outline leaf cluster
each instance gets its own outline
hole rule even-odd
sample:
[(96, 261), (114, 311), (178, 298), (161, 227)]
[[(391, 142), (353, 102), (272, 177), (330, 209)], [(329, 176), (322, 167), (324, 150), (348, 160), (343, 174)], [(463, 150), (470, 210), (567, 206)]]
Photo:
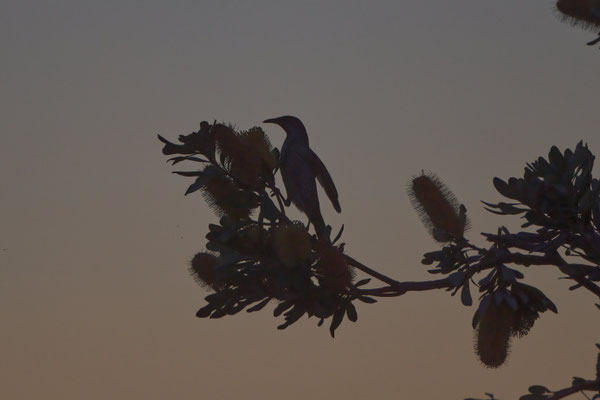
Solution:
[(240, 132), (230, 125), (202, 122), (199, 131), (179, 136), (179, 144), (173, 143), (159, 135), (159, 140), (164, 143), (163, 154), (175, 156), (169, 159), (174, 165), (184, 161), (196, 162), (201, 168), (189, 171), (174, 171), (178, 175), (196, 178), (186, 191), (186, 195), (200, 191), (205, 200), (220, 218), (219, 223), (209, 225), (206, 250), (198, 253), (191, 261), (190, 271), (195, 280), (212, 293), (205, 297), (207, 303), (197, 313), (198, 317), (219, 318), (245, 310), (249, 312), (259, 311), (271, 302), (275, 303), (274, 316), (283, 316), (284, 322), (277, 327), (284, 330), (305, 315), (317, 317), (319, 326), (329, 318), (331, 336), (345, 318), (355, 322), (358, 316), (353, 301), (358, 300), (368, 303), (376, 302), (371, 297), (355, 293), (357, 288), (368, 283), (368, 279), (354, 283), (354, 269), (347, 263), (343, 244), (336, 244), (340, 238), (342, 229), (333, 242), (310, 233), (308, 225), (287, 218), (281, 194), (275, 183), (279, 151), (273, 148), (261, 128), (256, 127)]
[[(495, 234), (482, 234), (492, 244), (487, 248), (477, 247), (461, 236), (451, 235), (452, 240), (440, 250), (425, 253), (422, 263), (433, 266), (429, 273), (446, 275), (453, 295), (460, 290), (462, 303), (468, 307), (473, 303), (470, 284), (476, 285), (480, 294), (478, 307), (473, 318), (475, 333), (475, 352), (486, 366), (495, 368), (503, 364), (509, 352), (511, 339), (522, 337), (529, 332), (540, 315), (548, 310), (558, 313), (557, 307), (540, 289), (522, 282), (525, 277), (524, 271), (517, 268), (535, 265), (554, 265), (563, 273), (563, 278), (575, 280), (572, 290), (583, 286), (600, 296), (600, 291), (594, 282), (600, 280), (600, 233), (600, 182), (592, 176), (594, 156), (581, 141), (573, 151), (568, 149), (563, 152), (552, 146), (547, 158), (540, 157), (527, 165), (522, 178), (494, 179), (493, 183), (499, 193), (512, 201), (494, 203), (484, 202), (488, 211), (501, 215), (520, 215), (525, 221), (521, 228), (535, 227), (536, 231), (522, 231), (514, 234), (501, 226)], [(563, 257), (578, 257), (587, 263), (569, 262)], [(475, 275), (486, 271), (485, 277), (475, 280)], [(452, 194), (448, 202), (457, 202)], [(428, 203), (426, 198), (419, 203)]]

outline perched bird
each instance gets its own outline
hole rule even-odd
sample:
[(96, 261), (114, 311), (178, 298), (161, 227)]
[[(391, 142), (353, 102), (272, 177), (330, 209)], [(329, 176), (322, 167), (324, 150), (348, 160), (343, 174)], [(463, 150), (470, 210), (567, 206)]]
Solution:
[(334, 183), (325, 166), (316, 154), (310, 149), (308, 137), (305, 127), (298, 118), (291, 116), (283, 116), (278, 118), (268, 119), (262, 122), (277, 124), (285, 131), (287, 135), (282, 147), (279, 166), (287, 194), (287, 206), (291, 202), (300, 210), (305, 213), (315, 228), (318, 237), (328, 236), (328, 230), (321, 214), (315, 178), (319, 181), (337, 212), (342, 212), (338, 199), (338, 194)]

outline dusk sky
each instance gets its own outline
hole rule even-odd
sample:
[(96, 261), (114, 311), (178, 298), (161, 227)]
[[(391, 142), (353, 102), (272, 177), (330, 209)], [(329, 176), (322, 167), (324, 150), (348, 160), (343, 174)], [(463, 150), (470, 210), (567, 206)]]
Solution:
[(483, 246), (480, 232), (495, 232), (498, 226), (519, 227), (518, 217), (498, 217), (485, 211), (479, 200), (500, 201), (491, 179), (521, 175), (526, 162), (547, 154), (552, 145), (573, 148), (582, 139), (594, 154), (600, 154), (599, 122), (600, 50), (584, 45), (597, 34), (562, 24), (552, 1), (503, 0), (363, 1), (4, 1), (0, 3), (1, 92), (0, 205), (0, 398), (15, 400), (46, 399), (276, 399), (414, 399), (482, 397), (490, 391), (502, 399), (518, 398), (534, 383), (557, 389), (569, 386), (573, 375), (593, 379), (600, 325), (594, 296), (584, 291), (571, 292), (554, 267), (529, 267), (525, 282), (537, 284), (559, 307), (559, 314), (544, 313), (526, 338), (514, 341), (507, 363), (497, 370), (486, 369), (474, 355), (471, 319), (474, 311), (444, 291), (406, 294), (370, 305), (358, 304), (358, 323), (343, 322), (332, 340), (327, 329), (306, 318), (281, 332), (269, 306), (261, 312), (211, 320), (194, 317), (207, 292), (193, 281), (187, 270), (190, 257), (204, 249), (208, 224), (219, 220), (198, 194), (183, 197), (190, 179), (173, 175), (155, 134), (171, 139), (198, 129), (201, 120), (230, 122), (243, 129), (261, 125), (278, 148), (286, 136), (278, 126), (261, 124), (264, 119), (291, 113), (305, 121), (312, 147), (326, 164), (339, 191), (342, 213), (338, 215), (327, 201), (321, 201), (324, 216), (335, 232), (344, 223), (346, 251), (356, 259), (400, 281), (435, 279), (420, 262), (423, 253), (439, 249), (410, 205), (405, 188), (409, 178), (423, 170), (435, 172), (467, 207), (472, 226), (468, 238)]

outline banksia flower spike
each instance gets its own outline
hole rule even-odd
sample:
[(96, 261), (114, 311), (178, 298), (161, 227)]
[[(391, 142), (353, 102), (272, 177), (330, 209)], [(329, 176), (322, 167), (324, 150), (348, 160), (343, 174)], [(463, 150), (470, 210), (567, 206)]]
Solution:
[(207, 174), (207, 179), (203, 187), (201, 188), (204, 199), (215, 212), (219, 215), (227, 215), (235, 218), (242, 219), (248, 218), (253, 208), (257, 207), (258, 203), (251, 193), (240, 189), (230, 178), (225, 175), (220, 171), (210, 166), (203, 171)]
[[(258, 153), (255, 147), (255, 143), (251, 143), (247, 133), (237, 133), (232, 127), (221, 124), (215, 124), (211, 131), (215, 138), (220, 153), (221, 163), (229, 172), (232, 177), (243, 186), (252, 190), (260, 188), (261, 184), (260, 178), (262, 173), (271, 171), (266, 171), (265, 164), (262, 154)], [(258, 132), (252, 134), (258, 137)]]
[(220, 286), (217, 276), (216, 268), (218, 263), (218, 258), (212, 254), (204, 252), (198, 252), (190, 262), (190, 267), (189, 269), (190, 273), (196, 282), (205, 288), (215, 290), (219, 288)]
[[(596, 380), (599, 381), (600, 381), (600, 353), (598, 353), (596, 360)], [(600, 349), (600, 345), (597, 344), (596, 346)], [(600, 394), (600, 388), (598, 388), (599, 390), (599, 396)]]
[(319, 261), (315, 264), (316, 275), (319, 281), (320, 285), (336, 292), (343, 292), (352, 285), (354, 277), (354, 271), (346, 262), (342, 249), (338, 247), (328, 245), (319, 250)]
[(513, 310), (505, 303), (498, 305), (492, 300), (485, 312), (477, 322), (476, 328), (475, 351), (481, 362), (486, 366), (490, 368), (497, 368), (504, 363), (508, 355), (510, 347), (510, 342), (513, 325)]
[(557, 0), (556, 8), (560, 13), (563, 21), (570, 23), (571, 25), (580, 27), (587, 30), (591, 30), (600, 29), (600, 0)]
[(412, 205), (420, 217), (423, 223), (435, 240), (442, 242), (447, 242), (462, 238), (469, 226), (469, 222), (466, 215), (466, 209), (463, 205), (459, 205), (454, 195), (446, 185), (435, 175), (431, 173), (424, 173), (411, 179), (407, 187), (407, 191)]
[(269, 139), (263, 130), (259, 127), (254, 127), (246, 131), (242, 131), (239, 136), (242, 141), (255, 152), (264, 163), (269, 170), (273, 170), (277, 165), (278, 160), (273, 152), (273, 148)]
[(311, 251), (311, 244), (309, 235), (305, 227), (301, 222), (296, 221), (292, 223), (283, 225), (276, 227), (273, 233), (273, 244), (276, 255), (285, 267), (290, 268), (298, 265), (307, 259)]

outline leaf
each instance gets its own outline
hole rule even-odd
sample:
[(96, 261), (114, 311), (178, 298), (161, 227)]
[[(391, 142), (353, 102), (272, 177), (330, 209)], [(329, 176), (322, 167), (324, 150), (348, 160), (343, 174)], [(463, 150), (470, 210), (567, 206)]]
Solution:
[(175, 174), (187, 177), (202, 176), (204, 172), (201, 170), (197, 171), (172, 171), (173, 174)]
[(211, 314), (209, 318), (212, 319), (218, 319), (223, 317), (229, 314), (227, 309), (226, 308), (223, 308), (216, 310)]
[(338, 233), (332, 242), (332, 244), (335, 244), (340, 238), (344, 230), (344, 225), (342, 225)]
[(271, 300), (270, 296), (259, 303), (247, 309), (247, 312), (255, 312), (260, 310), (266, 306)]
[(517, 275), (516, 271), (504, 265), (500, 265), (500, 276), (503, 281), (507, 283), (511, 283), (515, 281), (517, 276)]
[(223, 215), (220, 219), (219, 223), (224, 227), (231, 226), (231, 225), (235, 225), (239, 222), (236, 219), (231, 217), (227, 215)]
[[(363, 286), (367, 284), (371, 281), (371, 278), (365, 278), (367, 279), (363, 279), (357, 282), (354, 286), (357, 287)], [(599, 307), (600, 309), (600, 306)]]
[(549, 160), (552, 165), (561, 171), (564, 167), (564, 159), (560, 151), (556, 146), (552, 146), (550, 151), (549, 154)]
[(466, 281), (462, 288), (461, 295), (461, 300), (464, 306), (470, 306), (474, 303), (473, 302), (470, 292), (470, 286), (469, 281)]
[(195, 181), (192, 185), (189, 186), (185, 193), (187, 195), (192, 193), (198, 190), (203, 188), (218, 172), (211, 168), (206, 168), (202, 173)]
[(426, 265), (430, 265), (432, 264), (434, 260), (426, 258), (423, 258), (421, 261), (422, 264)]
[(449, 282), (455, 287), (457, 287), (461, 285), (465, 279), (466, 273), (463, 271), (458, 271), (449, 275), (448, 278)]
[(178, 163), (186, 160), (200, 162), (207, 162), (204, 159), (192, 156), (179, 156), (177, 157), (173, 157), (167, 160), (167, 162), (172, 162), (172, 165), (176, 165)]
[(340, 307), (334, 313), (330, 327), (330, 333), (333, 339), (334, 336), (335, 338), (335, 331), (339, 326), (343, 320), (343, 318), (345, 314), (345, 309), (341, 307)]
[(540, 385), (533, 385), (528, 388), (528, 389), (531, 394), (538, 394), (538, 395), (546, 393), (551, 393), (551, 391), (545, 387)]
[(224, 228), (220, 225), (210, 223), (208, 226), (210, 232), (215, 232), (217, 233), (222, 231), (223, 229)]
[(518, 199), (516, 193), (506, 182), (499, 178), (495, 177), (494, 179), (493, 177), (493, 184), (496, 189), (499, 193), (505, 197), (513, 199)]
[(498, 209), (501, 211), (497, 211), (487, 208), (485, 209), (491, 212), (500, 215), (516, 215), (528, 211), (527, 209), (515, 207), (516, 205), (521, 203), (508, 203), (502, 202), (495, 204), (490, 203), (483, 201), (481, 202), (489, 207)]
[(277, 220), (279, 217), (279, 211), (273, 202), (272, 199), (267, 196), (263, 195), (260, 202), (261, 209), (261, 213), (263, 217), (272, 222)]
[(283, 313), (285, 311), (290, 308), (294, 305), (294, 301), (292, 300), (286, 300), (277, 305), (274, 310), (273, 313), (274, 316), (277, 317)]
[(179, 154), (193, 154), (196, 152), (188, 146), (175, 144), (167, 140), (163, 137), (161, 135), (157, 135), (159, 140), (164, 144), (162, 151), (164, 155)]
[(359, 295), (359, 296), (355, 297), (359, 300), (365, 303), (372, 304), (377, 302), (377, 300), (371, 297)]
[(423, 257), (429, 259), (436, 261), (440, 261), (444, 258), (444, 254), (445, 254), (444, 250), (441, 250), (437, 251), (430, 252), (423, 254)]
[(479, 285), (482, 290), (485, 290), (486, 286), (489, 285), (492, 279), (496, 273), (496, 269), (492, 269), (487, 276), (479, 281)]
[(306, 312), (305, 308), (299, 304), (295, 304), (293, 308), (285, 313), (285, 316), (286, 322), (278, 326), (277, 329), (284, 329), (291, 325), (300, 319)]
[(353, 322), (356, 322), (358, 317), (357, 314), (357, 312), (355, 306), (350, 302), (348, 302), (346, 306), (346, 313), (349, 320)]
[(212, 304), (207, 304), (207, 305), (199, 309), (196, 314), (196, 317), (201, 318), (205, 318), (209, 316), (211, 314), (214, 309)]
[(499, 290), (495, 292), (494, 293), (494, 300), (496, 305), (500, 305), (502, 302), (504, 297), (502, 291), (503, 293), (503, 290)]

